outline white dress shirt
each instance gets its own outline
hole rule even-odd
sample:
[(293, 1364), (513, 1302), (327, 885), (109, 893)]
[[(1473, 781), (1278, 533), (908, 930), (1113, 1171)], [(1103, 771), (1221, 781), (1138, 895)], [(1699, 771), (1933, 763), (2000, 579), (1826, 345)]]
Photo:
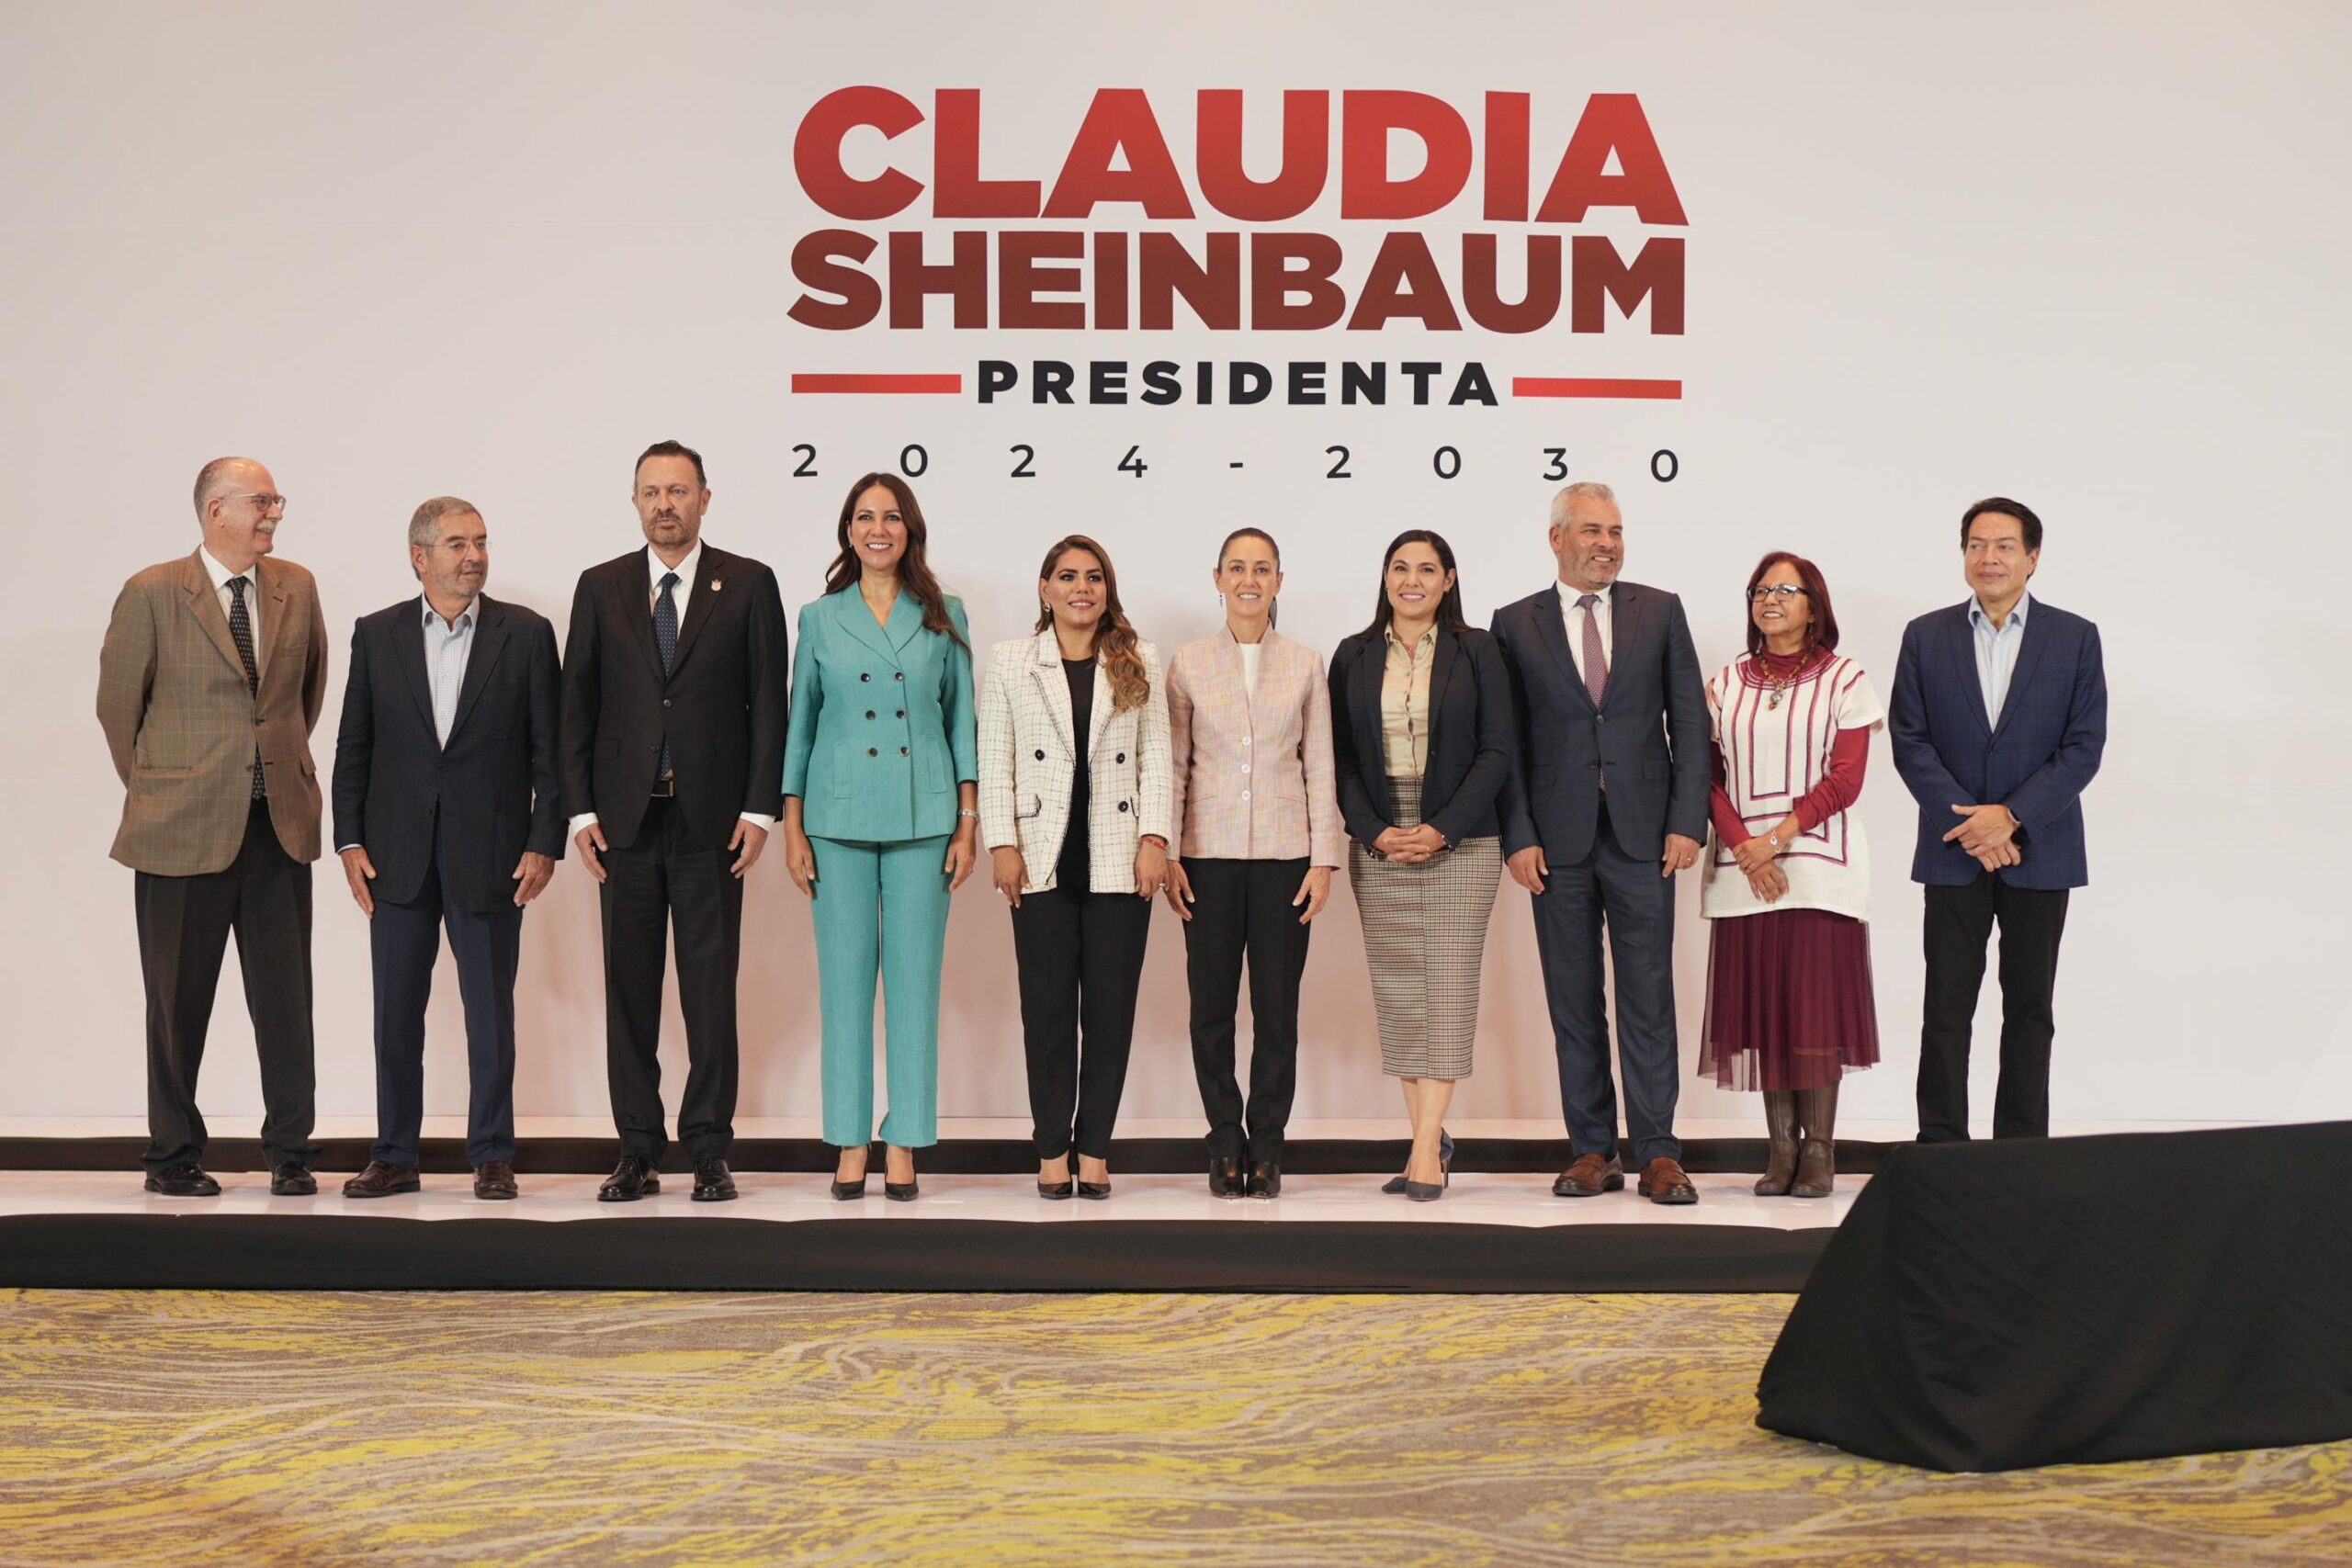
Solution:
[[(1561, 600), (1565, 631), (1571, 656), (1580, 676), (1584, 676), (1584, 619), (1588, 613), (1577, 604), (1586, 592), (1562, 581), (1555, 585)], [(1598, 602), (1591, 613), (1597, 621), (1605, 664), (1614, 666), (1612, 583), (1594, 590)]]
[(1973, 630), (1974, 657), (1988, 725), (1998, 726), (2018, 649), (2022, 642), (2030, 600), (2030, 592), (2021, 595), (2002, 626), (1996, 629), (1978, 601), (1972, 598), (1967, 614)]
[(256, 674), (264, 669), (266, 642), (259, 605), (261, 594), (256, 564), (242, 572), (232, 572), (213, 557), (209, 550), (199, 546), (199, 555), (214, 586), (217, 599), (225, 618), (230, 618), (233, 599), (227, 583), (233, 578), (242, 578), (248, 583), (243, 594), (254, 648)]
[[(680, 579), (672, 588), (673, 602), (682, 627), (686, 615), (687, 604), (698, 570), (702, 547), (699, 538), (674, 568), (665, 564), (650, 545), (647, 548), (649, 615), (659, 599), (662, 578), (674, 570)], [(738, 813), (741, 818), (765, 831), (773, 829), (775, 818), (771, 816), (748, 811)], [(569, 823), (570, 833), (575, 837), (584, 827), (598, 820), (596, 814), (589, 811), (573, 817)]]
[(425, 663), (431, 691), (436, 739), (446, 750), (474, 640), (478, 605), (470, 601), (453, 624), (444, 619), (426, 598), (422, 602)]
[(1261, 643), (1242, 644), (1237, 642), (1244, 673), (1246, 688), (1253, 693), (1257, 682)]

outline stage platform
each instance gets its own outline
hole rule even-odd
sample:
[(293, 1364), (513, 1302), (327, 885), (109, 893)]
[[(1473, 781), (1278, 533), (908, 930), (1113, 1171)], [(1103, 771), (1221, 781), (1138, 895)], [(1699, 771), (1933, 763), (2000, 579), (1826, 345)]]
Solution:
[(1024, 1122), (956, 1121), (921, 1158), (922, 1197), (905, 1204), (884, 1199), (877, 1149), (867, 1198), (839, 1202), (827, 1190), (833, 1156), (806, 1121), (745, 1122), (732, 1162), (742, 1196), (732, 1203), (693, 1203), (683, 1156), (672, 1156), (664, 1192), (638, 1203), (600, 1203), (594, 1191), (616, 1155), (608, 1124), (536, 1118), (519, 1126), (521, 1200), (492, 1204), (473, 1200), (455, 1125), (428, 1122), (424, 1191), (385, 1200), (344, 1200), (339, 1181), (366, 1160), (365, 1122), (322, 1122), (319, 1196), (272, 1199), (251, 1139), (218, 1139), (207, 1162), (225, 1189), (217, 1200), (164, 1200), (141, 1190), (136, 1122), (0, 1123), (0, 1287), (255, 1289), (565, 1289), (1541, 1292), (1795, 1291), (1874, 1168), (1899, 1130), (1860, 1123), (1839, 1145), (1840, 1187), (1828, 1200), (1758, 1199), (1749, 1190), (1765, 1151), (1751, 1123), (1689, 1122), (1682, 1131), (1700, 1203), (1668, 1209), (1625, 1191), (1571, 1201), (1549, 1193), (1567, 1150), (1553, 1122), (1460, 1122), (1454, 1182), (1443, 1201), (1421, 1205), (1377, 1190), (1405, 1156), (1394, 1122), (1321, 1122), (1294, 1132), (1278, 1201), (1211, 1198), (1195, 1123), (1132, 1121), (1112, 1152), (1114, 1194), (1105, 1201), (1040, 1200)]

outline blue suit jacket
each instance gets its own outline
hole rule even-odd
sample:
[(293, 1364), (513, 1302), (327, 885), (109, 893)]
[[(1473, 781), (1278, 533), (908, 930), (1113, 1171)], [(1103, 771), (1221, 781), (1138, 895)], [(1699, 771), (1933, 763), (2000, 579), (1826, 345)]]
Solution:
[(1592, 852), (1605, 780), (1613, 837), (1625, 855), (1648, 861), (1660, 857), (1668, 832), (1702, 840), (1707, 833), (1711, 746), (1703, 679), (1679, 596), (1623, 581), (1613, 590), (1613, 649), (1603, 704), (1596, 708), (1570, 655), (1555, 584), (1497, 611), (1491, 631), (1503, 651), (1513, 700), (1517, 753), (1497, 801), (1506, 854), (1540, 843), (1555, 869), (1580, 863)]
[(1966, 603), (1920, 616), (1905, 628), (1894, 677), (1888, 724), (1895, 766), (1921, 807), (1912, 879), (1931, 886), (1965, 886), (1982, 873), (1980, 864), (1944, 835), (1959, 823), (1953, 805), (2005, 803), (2020, 822), (2020, 863), (1997, 874), (2013, 886), (2035, 889), (2067, 889), (2087, 883), (2085, 828), (2079, 795), (2098, 770), (2106, 738), (2107, 697), (2099, 635), (2094, 623), (2036, 599), (2030, 604), (1999, 723), (1987, 721)]
[(813, 601), (801, 609), (782, 784), (782, 795), (802, 798), (805, 832), (842, 840), (893, 842), (950, 834), (957, 825), (957, 784), (978, 779), (973, 669), (964, 609), (958, 597), (947, 596), (944, 609), (964, 644), (923, 627), (918, 601), (902, 590), (886, 625), (877, 623), (854, 586)]

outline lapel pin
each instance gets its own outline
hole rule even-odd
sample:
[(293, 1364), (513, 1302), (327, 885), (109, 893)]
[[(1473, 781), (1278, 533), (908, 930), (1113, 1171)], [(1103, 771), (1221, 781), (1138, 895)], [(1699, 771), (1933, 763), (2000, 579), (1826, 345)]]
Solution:
[(714, 578), (709, 584), (710, 590), (714, 592), (718, 592), (723, 588), (723, 581)]

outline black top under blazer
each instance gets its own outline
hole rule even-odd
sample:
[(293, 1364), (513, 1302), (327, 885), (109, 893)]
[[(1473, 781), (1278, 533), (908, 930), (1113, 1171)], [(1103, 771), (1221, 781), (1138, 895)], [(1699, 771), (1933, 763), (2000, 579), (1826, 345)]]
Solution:
[[(1501, 833), (1498, 799), (1511, 770), (1514, 731), (1509, 675), (1500, 649), (1487, 631), (1440, 626), (1430, 667), (1429, 741), (1420, 796), (1422, 818), (1452, 844)], [(1385, 761), (1382, 712), (1386, 649), (1385, 628), (1350, 636), (1334, 651), (1329, 671), (1336, 784), (1340, 810), (1350, 836), (1369, 848), (1382, 831), (1397, 825)]]
[(561, 777), (565, 818), (594, 812), (609, 845), (633, 844), (648, 810), (663, 740), (671, 747), (678, 809), (693, 837), (713, 851), (725, 847), (741, 813), (779, 817), (787, 708), (788, 636), (776, 579), (765, 564), (704, 545), (680, 629), (672, 671), (665, 680), (653, 629), (647, 552), (643, 547), (582, 572), (576, 592), (563, 663)]
[(566, 838), (558, 801), (559, 666), (553, 628), (543, 615), (482, 593), (476, 598), (473, 641), (446, 748), (435, 734), (420, 595), (362, 617), (356, 623), (333, 773), (334, 847), (362, 846), (377, 870), (373, 896), (398, 905), (414, 901), (434, 862), (436, 825), (440, 842), (438, 863), (445, 895), (468, 912), (486, 913), (512, 906), (515, 870), (526, 850), (560, 859)]
[(1708, 829), (1712, 739), (1703, 682), (1683, 606), (1671, 592), (1621, 581), (1611, 591), (1613, 648), (1603, 703), (1596, 708), (1569, 651), (1559, 591), (1554, 583), (1497, 612), (1492, 626), (1511, 673), (1518, 749), (1514, 766), (1500, 800), (1505, 853), (1539, 844), (1554, 866), (1578, 864), (1593, 852), (1604, 784), (1612, 835), (1623, 854), (1641, 860), (1660, 859), (1668, 832), (1703, 841)]

